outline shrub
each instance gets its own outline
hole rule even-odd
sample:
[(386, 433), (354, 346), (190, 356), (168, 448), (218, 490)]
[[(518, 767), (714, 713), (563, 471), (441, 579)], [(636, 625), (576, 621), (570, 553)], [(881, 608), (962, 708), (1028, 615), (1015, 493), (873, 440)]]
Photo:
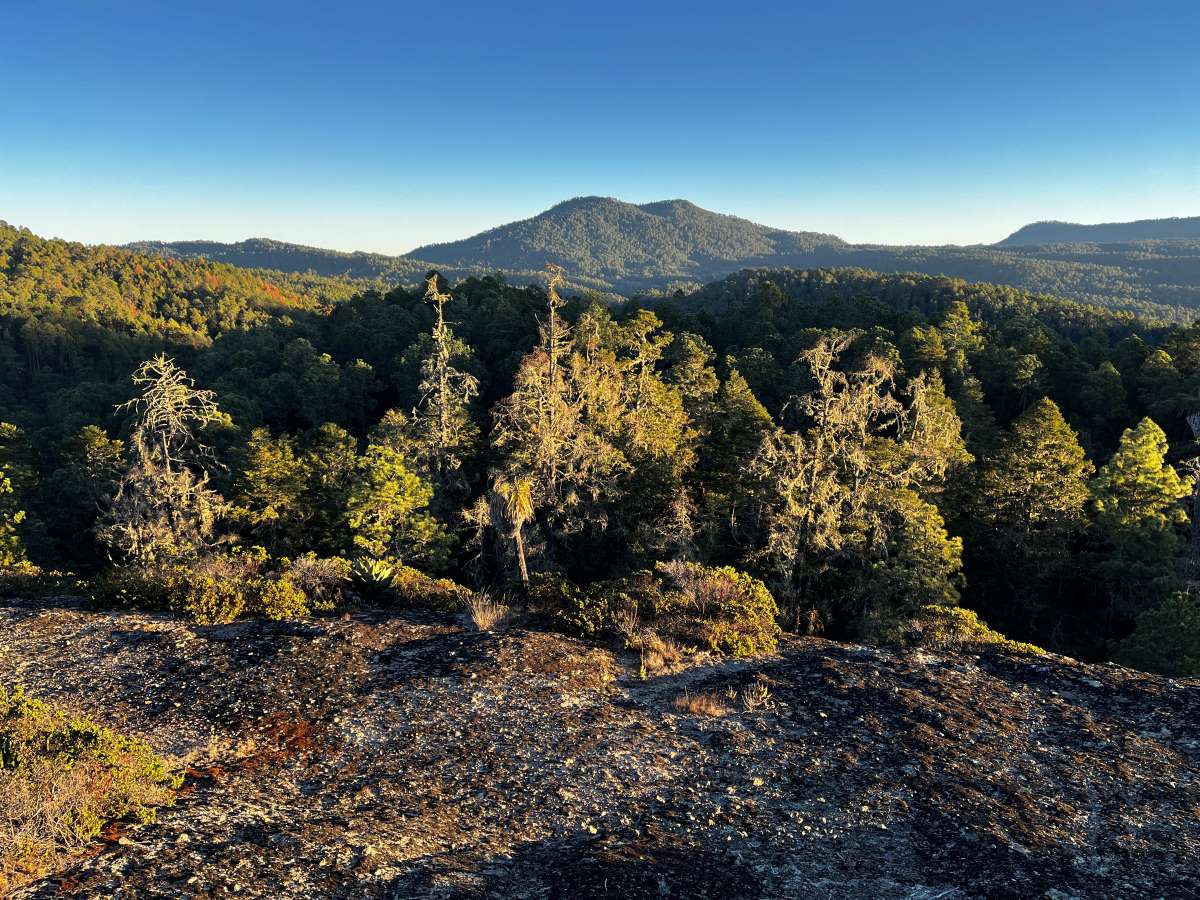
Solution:
[(181, 567), (165, 566), (148, 567), (132, 566), (110, 568), (92, 579), (88, 584), (87, 594), (92, 605), (99, 609), (113, 609), (124, 608), (158, 610), (170, 610), (172, 597), (177, 585), (186, 575), (187, 570)]
[(572, 634), (587, 638), (594, 638), (610, 632), (617, 632), (623, 627), (629, 610), (636, 610), (636, 602), (621, 590), (619, 582), (603, 582), (583, 588), (555, 574), (541, 573), (530, 578), (530, 602), (540, 611), (549, 614), (559, 627)]
[(171, 609), (202, 625), (229, 623), (240, 616), (246, 608), (246, 587), (244, 583), (233, 582), (204, 573), (191, 572), (177, 580), (171, 596)]
[(394, 568), (393, 592), (396, 600), (406, 605), (428, 607), (450, 612), (458, 611), (471, 600), (474, 592), (450, 579), (431, 577), (407, 565), (401, 565)]
[(928, 605), (920, 608), (916, 617), (893, 627), (890, 631), (879, 635), (883, 642), (900, 644), (907, 647), (924, 647), (932, 649), (958, 649), (975, 650), (990, 647), (1021, 654), (1045, 654), (1044, 650), (1032, 644), (1014, 641), (992, 629), (979, 619), (976, 613), (966, 608)]
[(712, 568), (685, 562), (659, 563), (656, 570), (676, 590), (658, 594), (656, 618), (669, 620), (668, 629), (685, 639), (689, 636), (704, 647), (738, 656), (750, 656), (773, 652), (776, 648), (781, 630), (777, 622), (778, 608), (772, 595), (760, 580), (729, 567)]
[(588, 638), (609, 634), (622, 635), (632, 647), (637, 639), (630, 634), (639, 623), (645, 623), (659, 634), (687, 645), (744, 657), (771, 652), (776, 648), (781, 630), (776, 621), (778, 607), (763, 582), (729, 567), (711, 568), (692, 563), (667, 563), (628, 578), (580, 587), (554, 575), (535, 576), (531, 583), (531, 601), (567, 631)]
[(1123, 664), (1147, 671), (1171, 676), (1188, 677), (1200, 675), (1200, 601), (1193, 595), (1183, 592), (1177, 592), (1137, 617), (1135, 632), (1121, 644), (1117, 659)]
[(329, 612), (345, 604), (345, 592), (350, 582), (351, 566), (347, 560), (339, 557), (319, 557), (312, 552), (291, 561), (285, 561), (284, 574), (305, 593), (312, 611)]
[(47, 571), (27, 561), (11, 566), (0, 566), (0, 597), (42, 598), (65, 593), (73, 593), (78, 590), (78, 583), (72, 573), (57, 571)]
[(305, 592), (288, 577), (261, 578), (258, 585), (257, 611), (268, 619), (276, 621), (310, 614), (309, 599)]
[(156, 807), (169, 803), (181, 782), (145, 742), (122, 736), (85, 719), (70, 716), (24, 694), (20, 688), (10, 691), (0, 686), (0, 896), (23, 879), (48, 872), (59, 854), (74, 850), (96, 837), (105, 823), (114, 820), (141, 823), (153, 821)]

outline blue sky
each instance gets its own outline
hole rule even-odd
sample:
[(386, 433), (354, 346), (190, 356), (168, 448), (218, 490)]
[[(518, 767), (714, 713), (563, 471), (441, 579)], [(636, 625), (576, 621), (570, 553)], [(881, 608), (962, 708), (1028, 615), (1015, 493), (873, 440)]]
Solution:
[(44, 234), (91, 242), (265, 236), (323, 246), (396, 253), (529, 216), (571, 195), (600, 194), (640, 202), (677, 197), (776, 226), (832, 232), (851, 240), (896, 243), (991, 243), (1028, 221), (1051, 218), (1090, 222), (1200, 213), (1200, 2), (1158, 2), (857, 3), (663, 2), (427, 4), (344, 2), (338, 4), (3, 0), (3, 70), (7, 87), (0, 122), (0, 218)]

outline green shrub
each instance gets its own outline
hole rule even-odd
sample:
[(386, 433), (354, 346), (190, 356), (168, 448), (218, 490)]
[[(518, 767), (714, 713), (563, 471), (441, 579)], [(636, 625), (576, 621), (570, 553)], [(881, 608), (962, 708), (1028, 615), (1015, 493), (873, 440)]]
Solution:
[(260, 579), (257, 585), (257, 605), (255, 612), (260, 613), (268, 619), (275, 621), (307, 615), (310, 611), (309, 599), (305, 592), (288, 577)]
[(530, 582), (529, 599), (533, 608), (550, 615), (558, 626), (569, 633), (588, 638), (595, 638), (614, 631), (618, 609), (637, 605), (635, 601), (619, 589), (616, 582), (604, 582), (585, 588), (580, 587), (560, 576), (546, 573), (532, 575)]
[(713, 568), (687, 562), (658, 563), (655, 570), (671, 589), (659, 595), (656, 618), (666, 623), (666, 631), (683, 640), (691, 640), (709, 649), (737, 656), (751, 656), (773, 652), (777, 647), (781, 630), (777, 622), (779, 611), (773, 596), (760, 580), (730, 567)]
[(687, 645), (738, 656), (751, 656), (775, 651), (781, 630), (777, 623), (778, 607), (763, 582), (729, 567), (711, 568), (692, 563), (675, 562), (659, 564), (654, 571), (644, 571), (628, 578), (579, 587), (557, 576), (539, 575), (531, 579), (530, 601), (568, 632), (589, 638), (607, 634), (627, 635), (633, 622), (643, 624), (665, 637)]
[(97, 836), (106, 821), (119, 820), (141, 824), (154, 820), (156, 807), (170, 803), (181, 782), (145, 742), (117, 734), (86, 719), (70, 716), (24, 694), (20, 688), (8, 690), (0, 686), (0, 895), (26, 878), (45, 873), (60, 853), (73, 851)]
[(976, 613), (966, 608), (935, 605), (922, 606), (913, 619), (895, 625), (885, 631), (880, 631), (877, 637), (882, 643), (897, 643), (906, 647), (922, 647), (932, 649), (976, 650), (991, 647), (1013, 653), (1039, 655), (1047, 652), (1032, 644), (1012, 640), (992, 629), (979, 619)]
[(351, 569), (352, 581), (366, 599), (372, 602), (431, 608), (447, 611), (459, 612), (471, 597), (473, 592), (449, 579), (432, 577), (409, 566), (368, 557), (357, 559)]
[(246, 585), (201, 573), (191, 572), (176, 581), (171, 596), (171, 609), (185, 616), (197, 624), (206, 625), (228, 623), (239, 617), (246, 608)]
[(1200, 598), (1185, 592), (1177, 592), (1137, 617), (1135, 632), (1121, 644), (1117, 659), (1124, 665), (1165, 675), (1183, 677), (1200, 676)]
[(87, 587), (87, 594), (92, 605), (99, 609), (128, 609), (167, 610), (172, 608), (172, 597), (179, 582), (186, 576), (187, 570), (182, 567), (163, 566), (155, 567), (121, 566), (106, 570), (89, 581)]

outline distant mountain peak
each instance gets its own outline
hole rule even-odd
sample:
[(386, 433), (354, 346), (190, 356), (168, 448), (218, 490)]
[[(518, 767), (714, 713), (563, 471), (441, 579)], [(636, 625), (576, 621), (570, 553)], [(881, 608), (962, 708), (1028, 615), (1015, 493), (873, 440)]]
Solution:
[(794, 232), (760, 225), (742, 218), (710, 212), (680, 197), (637, 205), (611, 197), (583, 196), (565, 200), (530, 218), (494, 228), (463, 240), (422, 246), (407, 255), (455, 267), (489, 267), (520, 271), (538, 270), (548, 262), (564, 265), (571, 274), (614, 284), (652, 274), (667, 279), (701, 281), (743, 265), (791, 265), (816, 248), (845, 245), (837, 236), (809, 232)]

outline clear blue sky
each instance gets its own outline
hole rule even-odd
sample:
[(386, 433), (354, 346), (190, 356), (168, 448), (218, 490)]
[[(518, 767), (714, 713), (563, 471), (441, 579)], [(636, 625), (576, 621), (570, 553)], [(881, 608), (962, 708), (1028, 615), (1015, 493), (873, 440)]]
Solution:
[(833, 232), (855, 242), (964, 243), (996, 241), (1026, 221), (1053, 218), (1090, 222), (1200, 213), (1200, 2), (1106, 2), (732, 2), (383, 3), (139, 2), (132, 0), (3, 0), (0, 65), (6, 87), (0, 123), (0, 218), (51, 235), (91, 242), (265, 236), (337, 248), (399, 252), (531, 215), (571, 195), (600, 194), (638, 202), (677, 197), (776, 226)]

